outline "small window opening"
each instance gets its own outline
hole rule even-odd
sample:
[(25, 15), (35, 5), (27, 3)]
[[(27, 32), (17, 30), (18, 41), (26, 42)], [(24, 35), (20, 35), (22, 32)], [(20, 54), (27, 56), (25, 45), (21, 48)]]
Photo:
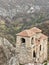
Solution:
[(31, 44), (33, 44), (33, 37), (31, 40)]
[(33, 57), (36, 57), (36, 54), (34, 50), (33, 53)]
[(24, 43), (25, 43), (25, 39), (23, 38), (21, 38), (21, 42)]
[(41, 50), (41, 44), (40, 46), (40, 52)]
[(39, 40), (38, 40), (39, 42), (41, 41)]

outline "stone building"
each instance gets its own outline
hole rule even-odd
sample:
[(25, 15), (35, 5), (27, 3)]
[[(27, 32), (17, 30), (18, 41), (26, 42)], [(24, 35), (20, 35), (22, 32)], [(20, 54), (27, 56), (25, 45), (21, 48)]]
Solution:
[[(16, 47), (20, 49), (18, 50), (20, 50), (21, 46), (22, 47), (30, 51), (30, 59), (31, 58), (33, 63), (36, 62), (42, 63), (47, 60), (47, 49), (48, 37), (42, 33), (42, 30), (38, 29), (40, 28), (34, 27), (33, 28), (25, 30), (17, 34), (16, 35)], [(21, 50), (23, 50), (22, 48)], [(30, 63), (29, 61), (28, 63)], [(29, 49), (30, 47), (30, 50)], [(27, 53), (28, 53), (28, 52), (27, 51)], [(21, 57), (20, 56), (20, 58), (21, 58)], [(23, 61), (23, 58), (22, 59)], [(26, 60), (27, 60), (27, 59), (26, 58)], [(24, 59), (24, 61), (25, 61), (25, 60)], [(20, 52), (20, 51), (19, 51), (19, 52)]]

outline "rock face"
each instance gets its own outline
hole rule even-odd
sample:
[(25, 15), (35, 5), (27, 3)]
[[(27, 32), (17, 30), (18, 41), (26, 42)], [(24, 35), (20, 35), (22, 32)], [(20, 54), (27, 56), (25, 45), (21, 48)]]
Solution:
[(7, 62), (5, 61), (7, 60), (2, 47), (0, 45), (0, 65), (6, 65)]
[(13, 47), (13, 46), (7, 39), (3, 38), (0, 37), (0, 65), (16, 65), (23, 64), (27, 63), (32, 62), (31, 53), (29, 50), (31, 50), (31, 48), (28, 50), (27, 48), (21, 47), (19, 48), (15, 47), (17, 48)]
[(15, 48), (18, 49), (16, 51), (17, 57), (18, 55), (19, 62), (20, 64), (24, 64), (32, 62), (32, 58), (31, 54), (32, 54), (30, 50), (32, 50), (30, 49), (32, 48), (28, 49), (24, 47), (18, 47), (20, 48)]
[(10, 44), (8, 40), (4, 38), (0, 38), (0, 65), (19, 65), (17, 58), (16, 57), (18, 56), (15, 56), (15, 49), (12, 44)]

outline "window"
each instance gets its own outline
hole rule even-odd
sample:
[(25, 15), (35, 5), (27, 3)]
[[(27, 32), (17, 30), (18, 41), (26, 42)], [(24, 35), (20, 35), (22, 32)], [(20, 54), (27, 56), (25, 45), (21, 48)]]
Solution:
[(33, 37), (31, 40), (31, 44), (33, 44)]
[(25, 39), (23, 38), (21, 38), (21, 42), (24, 43), (25, 43)]
[(40, 40), (37, 41), (40, 42)]
[(41, 50), (41, 44), (40, 46), (40, 52)]
[(34, 50), (33, 53), (33, 57), (36, 57), (36, 54)]

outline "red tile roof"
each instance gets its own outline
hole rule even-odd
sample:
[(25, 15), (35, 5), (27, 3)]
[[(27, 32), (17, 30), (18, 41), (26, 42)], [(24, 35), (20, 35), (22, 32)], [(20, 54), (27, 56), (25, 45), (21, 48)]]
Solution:
[(40, 39), (42, 39), (49, 38), (47, 36), (41, 33)]
[(43, 31), (36, 27), (32, 27), (34, 28), (29, 29), (35, 33), (40, 32), (41, 32)]
[(31, 30), (25, 30), (21, 32), (16, 35), (25, 36), (31, 36), (35, 34), (36, 33), (29, 31)]
[(35, 27), (32, 28), (27, 30), (25, 30), (23, 31), (17, 34), (17, 35), (24, 36), (33, 36), (35, 33), (43, 31)]

